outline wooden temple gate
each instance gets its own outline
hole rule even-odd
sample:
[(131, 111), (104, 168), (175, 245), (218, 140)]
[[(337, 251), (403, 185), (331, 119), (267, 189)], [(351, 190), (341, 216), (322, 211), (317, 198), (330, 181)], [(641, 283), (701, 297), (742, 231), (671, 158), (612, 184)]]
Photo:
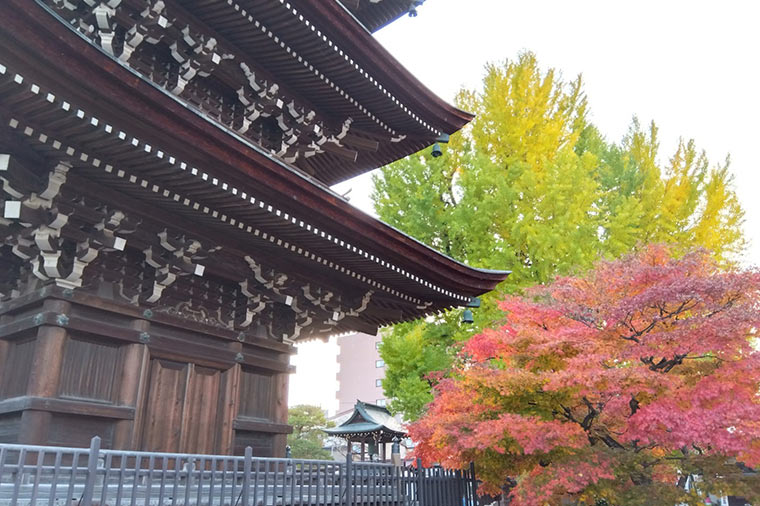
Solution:
[(97, 434), (106, 448), (160, 452), (239, 454), (249, 446), (258, 457), (283, 456), (287, 432), (287, 382), (295, 342), (353, 331), (373, 333), (380, 327), (461, 306), (505, 280), (508, 272), (473, 269), (443, 255), (353, 208), (327, 186), (413, 153), (460, 129), (472, 116), (439, 100), (383, 50), (369, 33), (421, 2), (306, 0), (5, 0), (0, 3), (0, 258), (0, 443), (43, 445), (84, 446)]

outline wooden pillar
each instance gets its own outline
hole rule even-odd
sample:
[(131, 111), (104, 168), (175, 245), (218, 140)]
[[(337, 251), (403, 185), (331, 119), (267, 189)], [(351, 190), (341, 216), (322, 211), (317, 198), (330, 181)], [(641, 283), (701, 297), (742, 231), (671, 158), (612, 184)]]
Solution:
[(9, 344), (8, 341), (4, 339), (0, 335), (0, 389), (2, 389), (2, 375), (1, 371), (3, 371), (6, 366), (6, 362)]
[[(2, 389), (2, 372), (6, 364), (7, 357), (9, 346), (8, 340), (3, 339), (5, 335), (0, 335), (0, 392)], [(11, 318), (8, 314), (0, 315), (0, 325), (4, 325), (11, 322)]]
[[(285, 373), (274, 375), (274, 380), (276, 385), (275, 390), (276, 395), (273, 415), (275, 423), (287, 424), (288, 416), (288, 391), (289, 375)], [(287, 444), (287, 435), (283, 434), (278, 434), (274, 436), (274, 456), (281, 458), (285, 456), (285, 448)]]
[[(137, 450), (139, 443), (139, 434), (141, 425), (146, 383), (148, 379), (149, 359), (149, 352), (146, 345), (134, 343), (123, 346), (122, 365), (120, 376), (119, 388), (116, 401), (118, 405), (134, 407), (134, 418), (130, 420), (120, 420), (115, 424), (113, 442), (113, 449)], [(150, 322), (143, 320), (135, 320), (131, 327), (142, 332), (149, 333), (150, 327)]]
[(220, 421), (217, 436), (217, 449), (222, 454), (232, 454), (234, 450), (234, 421), (238, 415), (239, 401), (240, 380), (242, 369), (239, 363), (222, 373), (222, 388), (219, 405), (220, 407)]
[(148, 358), (148, 351), (146, 346), (141, 344), (130, 344), (123, 347), (123, 362), (117, 399), (117, 404), (123, 406), (129, 406), (134, 408), (134, 418), (130, 420), (120, 420), (116, 422), (114, 430), (113, 445), (114, 449), (136, 450), (139, 443), (139, 431), (144, 391), (144, 384), (147, 380)]
[[(0, 334), (0, 400), (2, 400), (9, 397), (8, 392), (4, 390), (8, 387), (4, 383), (4, 372), (11, 364), (6, 364), (10, 350), (10, 343), (5, 339), (6, 335)], [(11, 322), (11, 318), (8, 314), (0, 315), (0, 325), (4, 325)]]
[(188, 439), (189, 425), (198, 421), (191, 420), (190, 411), (191, 405), (190, 398), (195, 394), (194, 389), (195, 363), (187, 363), (185, 370), (186, 370), (184, 381), (185, 385), (183, 390), (184, 394), (182, 399), (178, 402), (181, 412), (180, 418), (179, 445), (179, 452), (186, 453), (202, 453), (197, 447), (192, 448)]
[[(66, 328), (45, 325), (38, 327), (37, 338), (26, 395), (32, 397), (57, 398), (67, 332)], [(47, 435), (50, 422), (52, 417), (51, 413), (44, 411), (27, 410), (22, 413), (21, 428), (19, 435), (19, 442), (26, 444), (47, 444)], [(61, 315), (66, 315), (70, 310), (70, 304), (63, 301), (49, 299), (44, 302), (42, 310), (55, 312)]]
[(276, 380), (277, 388), (276, 386), (277, 395), (275, 407), (275, 421), (278, 423), (287, 423), (288, 415), (288, 394), (289, 376), (287, 373), (284, 373), (276, 375)]

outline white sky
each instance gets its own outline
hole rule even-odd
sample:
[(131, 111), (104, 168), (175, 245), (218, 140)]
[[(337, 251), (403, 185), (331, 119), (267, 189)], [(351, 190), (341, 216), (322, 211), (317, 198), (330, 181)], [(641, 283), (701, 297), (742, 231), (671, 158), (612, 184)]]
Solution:
[[(451, 102), (459, 87), (479, 88), (485, 63), (516, 58), (521, 49), (535, 52), (542, 68), (555, 67), (569, 80), (582, 72), (591, 110), (590, 118), (610, 140), (621, 140), (635, 114), (644, 125), (654, 119), (660, 128), (661, 156), (670, 157), (680, 137), (693, 138), (713, 162), (722, 161), (729, 152), (739, 198), (746, 211), (745, 236), (752, 242), (743, 263), (760, 267), (760, 153), (754, 151), (760, 144), (760, 2), (753, 0), (640, 0), (634, 1), (587, 0), (427, 0), (416, 18), (404, 17), (376, 34), (388, 50), (438, 95)], [(337, 346), (313, 343), (302, 345), (294, 362), (299, 371), (291, 380), (291, 403), (310, 402), (334, 411)], [(336, 187), (341, 194), (351, 188), (351, 204), (371, 213), (369, 176), (365, 175)]]

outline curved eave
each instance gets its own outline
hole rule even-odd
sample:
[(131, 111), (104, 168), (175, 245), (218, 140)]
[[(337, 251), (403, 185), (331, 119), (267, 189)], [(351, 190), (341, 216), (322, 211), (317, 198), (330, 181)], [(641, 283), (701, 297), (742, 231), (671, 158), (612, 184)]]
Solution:
[(366, 423), (359, 423), (346, 426), (328, 429), (323, 429), (324, 432), (332, 436), (342, 437), (363, 436), (380, 432), (388, 434), (390, 436), (397, 436), (401, 438), (405, 437), (406, 433), (393, 430), (382, 425)]
[(175, 99), (167, 92), (146, 81), (87, 42), (83, 38), (51, 16), (40, 16), (39, 7), (25, 0), (7, 0), (0, 4), (0, 13), (7, 22), (0, 32), (0, 42), (11, 48), (15, 59), (51, 82), (56, 82), (69, 94), (96, 109), (105, 109), (110, 116), (117, 116), (145, 137), (180, 152), (241, 187), (253, 185), (267, 187), (273, 201), (285, 211), (302, 215), (307, 210), (313, 224), (338, 236), (349, 238), (358, 246), (373, 251), (390, 263), (407, 267), (410, 271), (463, 296), (476, 296), (492, 290), (509, 275), (509, 271), (495, 271), (471, 268), (438, 252), (390, 226), (356, 209), (322, 183), (275, 159), (252, 144), (207, 120)]
[(354, 17), (345, 7), (335, 1), (313, 0), (293, 0), (293, 4), (298, 6), (299, 10), (311, 19), (318, 19), (322, 21), (320, 25), (330, 39), (340, 45), (351, 48), (352, 57), (366, 68), (373, 68), (376, 78), (395, 94), (411, 104), (419, 104), (422, 109), (435, 116), (442, 125), (445, 133), (452, 134), (462, 128), (474, 118), (473, 114), (459, 109), (443, 100), (423, 84), (391, 55)]
[[(347, 9), (333, 0), (317, 1), (297, 0), (287, 3), (270, 0), (247, 4), (240, 0), (172, 0), (215, 32), (214, 37), (227, 42), (225, 46), (264, 68), (284, 86), (314, 106), (323, 116), (339, 123), (349, 116), (355, 120), (353, 127), (381, 142), (378, 152), (359, 152), (357, 159), (351, 160), (329, 154), (296, 161), (297, 166), (326, 183), (333, 184), (410, 155), (433, 144), (441, 133), (452, 134), (468, 123), (473, 116), (446, 103), (424, 86), (378, 43)], [(267, 29), (266, 35), (256, 32), (256, 22)], [(267, 60), (257, 60), (261, 54), (267, 54)]]
[[(358, 221), (366, 223), (376, 229), (379, 235), (390, 248), (402, 243), (411, 251), (415, 251), (427, 258), (426, 266), (429, 277), (459, 293), (473, 297), (478, 296), (493, 290), (512, 273), (507, 270), (494, 270), (471, 267), (436, 250), (418, 240), (383, 222), (364, 213), (345, 202), (342, 210)], [(390, 249), (386, 252), (390, 256), (397, 252)], [(403, 261), (403, 255), (398, 257), (399, 261)], [(436, 272), (435, 277), (429, 275)]]

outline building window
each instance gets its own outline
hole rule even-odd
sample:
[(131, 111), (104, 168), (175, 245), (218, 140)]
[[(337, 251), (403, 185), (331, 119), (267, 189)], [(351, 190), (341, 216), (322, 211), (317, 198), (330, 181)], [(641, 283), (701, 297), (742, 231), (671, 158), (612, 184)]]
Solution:
[(380, 359), (381, 360), (376, 360), (375, 364), (376, 368), (381, 368), (385, 366), (385, 364), (384, 360)]
[(385, 407), (386, 405), (386, 400), (384, 399), (379, 399), (376, 401), (376, 405), (378, 406)]
[(381, 343), (381, 341), (379, 341), (375, 343), (375, 347), (378, 351), (379, 350)]
[(375, 387), (382, 387), (382, 379), (376, 379), (375, 385), (377, 386)]

